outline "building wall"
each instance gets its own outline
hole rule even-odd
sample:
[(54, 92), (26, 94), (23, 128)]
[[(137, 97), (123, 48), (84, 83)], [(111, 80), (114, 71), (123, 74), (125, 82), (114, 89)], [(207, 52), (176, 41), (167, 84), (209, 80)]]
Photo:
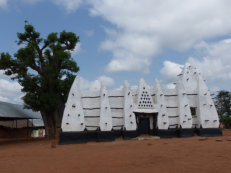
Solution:
[(25, 120), (25, 119), (22, 120), (18, 119), (20, 120), (14, 120), (4, 121), (0, 121), (0, 126), (12, 128), (23, 128), (28, 126), (29, 127), (33, 127), (32, 121), (31, 123), (29, 120)]
[[(119, 130), (125, 127), (129, 127), (133, 124), (134, 116), (132, 112), (131, 115), (126, 114), (129, 108), (134, 112), (137, 111), (152, 112), (154, 111), (159, 112), (159, 116), (157, 125), (158, 129), (181, 128), (185, 129), (194, 128), (219, 128), (218, 116), (214, 104), (211, 99), (209, 91), (205, 83), (197, 69), (187, 64), (179, 75), (177, 80), (175, 89), (163, 89), (158, 82), (152, 87), (148, 86), (143, 79), (140, 82), (138, 89), (130, 89), (129, 85), (126, 81), (123, 89), (115, 90), (107, 90), (102, 86), (101, 90), (95, 91), (81, 91), (79, 85), (80, 81), (77, 77), (70, 91), (63, 118), (62, 127), (62, 131), (83, 131), (84, 129), (92, 131), (103, 129), (102, 121), (104, 124), (104, 128), (111, 124), (113, 128), (106, 128), (108, 129)], [(139, 108), (138, 103), (140, 98), (140, 94), (144, 91), (144, 87), (146, 92), (150, 95), (152, 107), (148, 108)], [(125, 109), (126, 101), (128, 104), (130, 97), (127, 96), (131, 93), (132, 98), (131, 109), (129, 106)], [(191, 115), (191, 110), (192, 108), (196, 110), (196, 115)], [(107, 114), (102, 113), (103, 109), (108, 112)]]

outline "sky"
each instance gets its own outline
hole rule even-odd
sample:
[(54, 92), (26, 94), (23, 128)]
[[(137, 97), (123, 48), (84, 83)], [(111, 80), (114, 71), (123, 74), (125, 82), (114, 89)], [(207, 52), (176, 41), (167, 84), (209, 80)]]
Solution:
[[(176, 82), (176, 77), (185, 63), (189, 63), (195, 67), (199, 68), (210, 90), (214, 91), (223, 90), (230, 90), (231, 82), (231, 22), (230, 18), (231, 14), (231, 0), (178, 0), (119, 0), (0, 0), (0, 52), (9, 52), (12, 56), (19, 48), (16, 43), (17, 37), (16, 33), (24, 31), (24, 21), (26, 20), (35, 27), (42, 37), (46, 37), (51, 32), (60, 32), (64, 30), (76, 33), (80, 38), (80, 42), (71, 54), (81, 68), (77, 75), (81, 77), (81, 85), (82, 89), (93, 89), (99, 86), (98, 80), (102, 82), (108, 89), (120, 88), (126, 79), (133, 86), (138, 85), (140, 78), (144, 78), (148, 85), (152, 86), (155, 79), (159, 79), (164, 87), (173, 86), (169, 84)], [(17, 82), (11, 80), (0, 71), (0, 100), (15, 103), (22, 103), (20, 98), (24, 95), (21, 92), (21, 87)]]

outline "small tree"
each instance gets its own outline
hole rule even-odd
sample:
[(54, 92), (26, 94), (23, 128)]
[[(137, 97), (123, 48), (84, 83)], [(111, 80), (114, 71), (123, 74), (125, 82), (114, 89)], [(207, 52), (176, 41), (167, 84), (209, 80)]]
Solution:
[(0, 60), (0, 69), (5, 70), (5, 74), (11, 76), (12, 80), (17, 79), (22, 87), (22, 92), (26, 93), (23, 99), (24, 103), (24, 107), (36, 111), (40, 111), (43, 119), (47, 136), (51, 139), (57, 137), (58, 131), (60, 128), (65, 105), (69, 90), (75, 77), (75, 73), (79, 71), (77, 64), (71, 57), (71, 52), (79, 41), (79, 38), (74, 33), (63, 31), (60, 34), (56, 33), (51, 33), (44, 39), (40, 37), (40, 33), (35, 31), (35, 27), (25, 22), (24, 29), (25, 29), (25, 33), (17, 33), (18, 40), (17, 43), (22, 46), (12, 57), (7, 53), (1, 53)]
[(228, 91), (222, 90), (218, 92), (214, 99), (218, 114), (221, 120), (222, 120), (223, 117), (227, 116), (231, 116), (231, 93)]

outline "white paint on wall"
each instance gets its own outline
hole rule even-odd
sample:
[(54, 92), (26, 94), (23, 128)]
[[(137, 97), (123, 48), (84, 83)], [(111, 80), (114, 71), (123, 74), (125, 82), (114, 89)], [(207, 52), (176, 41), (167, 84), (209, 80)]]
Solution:
[(156, 107), (158, 111), (157, 124), (158, 129), (168, 129), (169, 125), (169, 119), (167, 115), (166, 104), (164, 94), (162, 91), (160, 84), (158, 80), (155, 80), (154, 88), (156, 92), (155, 96), (156, 100)]
[(84, 115), (82, 107), (81, 93), (80, 88), (80, 81), (79, 77), (76, 77), (73, 83), (69, 93), (68, 100), (66, 104), (62, 121), (62, 129), (64, 132), (77, 131), (83, 131), (85, 128)]
[(178, 96), (178, 108), (179, 122), (179, 126), (183, 128), (183, 129), (187, 129), (192, 128), (192, 117), (190, 107), (188, 100), (187, 94), (183, 85), (182, 78), (183, 77), (180, 77), (176, 85), (177, 92)]
[(138, 90), (138, 95), (137, 108), (140, 109), (154, 109), (154, 106), (152, 98), (150, 94), (150, 93), (149, 89), (150, 90), (147, 85), (144, 79), (140, 79)]
[(112, 129), (112, 117), (111, 110), (109, 102), (108, 94), (106, 88), (107, 87), (105, 87), (101, 84), (100, 96), (101, 100), (100, 103), (101, 101), (100, 112), (100, 130), (103, 131), (111, 131)]
[[(135, 112), (142, 113), (158, 113), (157, 124), (158, 129), (165, 129), (179, 127), (185, 129), (197, 127), (196, 128), (219, 128), (219, 121), (216, 109), (207, 87), (198, 70), (187, 63), (178, 77), (178, 80), (174, 89), (163, 89), (157, 79), (153, 88), (149, 88), (143, 78), (140, 80), (138, 88), (130, 88), (129, 83), (125, 80), (124, 87), (120, 89), (107, 91), (103, 85), (100, 90), (90, 91), (86, 91), (80, 90), (79, 84), (80, 82), (78, 76), (74, 81), (70, 91), (63, 116), (62, 129), (65, 132), (89, 130), (95, 130), (99, 128), (102, 131), (118, 130), (122, 128), (129, 131), (136, 130), (137, 128)], [(196, 108), (196, 116), (192, 117), (190, 107)], [(152, 122), (154, 121), (150, 118), (150, 129), (154, 128)]]
[(124, 93), (124, 107), (123, 111), (124, 117), (124, 130), (128, 131), (132, 131), (136, 130), (137, 126), (136, 124), (136, 120), (134, 112), (133, 113), (134, 107), (133, 100), (131, 91), (128, 81), (125, 81), (124, 84), (124, 89), (123, 87)]
[(198, 75), (198, 89), (197, 87), (198, 93), (198, 112), (199, 122), (202, 128), (218, 128), (219, 126), (219, 120), (217, 112), (214, 104), (211, 98), (210, 93), (204, 81), (201, 76), (202, 75)]
[(186, 63), (180, 75), (178, 75), (178, 81), (180, 77), (181, 79), (181, 81), (187, 93), (194, 91), (196, 91), (197, 87), (197, 75), (199, 74), (198, 69), (194, 67), (187, 63)]

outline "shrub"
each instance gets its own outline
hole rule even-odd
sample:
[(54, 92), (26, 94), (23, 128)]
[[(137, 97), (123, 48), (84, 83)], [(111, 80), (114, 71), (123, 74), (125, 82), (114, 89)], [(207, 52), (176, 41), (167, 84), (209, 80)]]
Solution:
[(227, 116), (222, 118), (222, 122), (225, 128), (226, 128), (230, 129), (231, 127), (231, 117)]

